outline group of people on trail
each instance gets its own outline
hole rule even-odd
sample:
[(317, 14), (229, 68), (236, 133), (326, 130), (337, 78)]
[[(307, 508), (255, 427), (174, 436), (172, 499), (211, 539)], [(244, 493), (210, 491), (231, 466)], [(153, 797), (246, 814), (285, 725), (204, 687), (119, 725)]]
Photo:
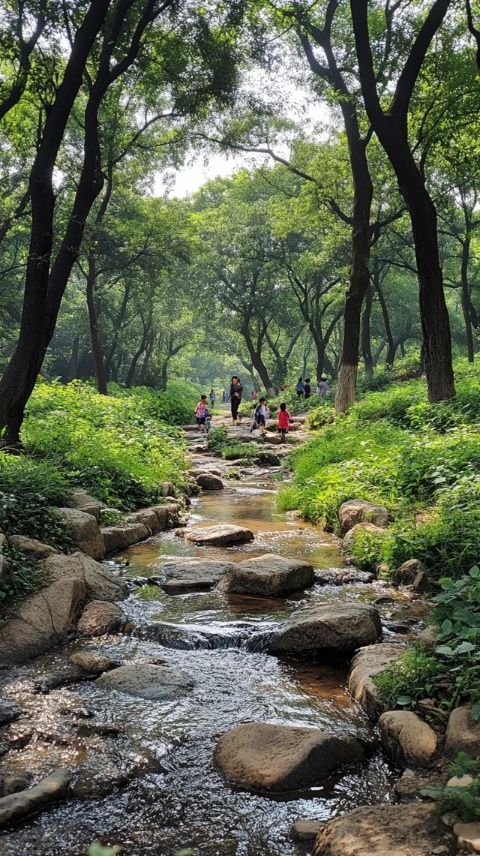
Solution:
[[(306, 399), (310, 398), (312, 394), (312, 390), (310, 378), (303, 379), (303, 376), (300, 376), (297, 382), (295, 389), (298, 397), (302, 397)], [(323, 374), (317, 384), (316, 391), (321, 398), (325, 399), (329, 391), (329, 386), (326, 378)]]
[[(243, 391), (243, 386), (239, 377), (234, 375), (231, 379), (228, 395), (233, 423), (237, 425), (239, 421), (239, 409), (242, 401)], [(255, 408), (253, 422), (250, 430), (259, 429), (262, 435), (266, 433), (267, 422), (271, 414), (265, 397), (261, 397)], [(199, 431), (208, 431), (210, 427), (211, 417), (207, 402), (207, 395), (202, 395), (196, 406), (195, 411), (196, 424)], [(277, 417), (277, 425), (282, 441), (285, 441), (292, 418), (285, 402), (281, 402)], [(216, 393), (212, 387), (208, 396), (212, 410), (216, 401)], [(250, 397), (254, 403), (258, 398), (255, 390)], [(222, 390), (222, 403), (227, 400), (227, 393)]]

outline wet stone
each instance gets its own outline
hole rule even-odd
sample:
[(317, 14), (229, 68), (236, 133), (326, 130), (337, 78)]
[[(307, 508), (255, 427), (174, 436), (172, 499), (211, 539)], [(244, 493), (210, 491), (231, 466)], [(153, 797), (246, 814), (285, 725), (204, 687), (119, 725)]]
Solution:
[(169, 701), (184, 694), (193, 688), (194, 682), (188, 675), (183, 672), (160, 666), (147, 664), (129, 664), (103, 674), (97, 681), (100, 686), (153, 701)]
[(18, 719), (21, 714), (21, 711), (18, 705), (11, 701), (6, 699), (0, 699), (0, 727), (8, 724)]

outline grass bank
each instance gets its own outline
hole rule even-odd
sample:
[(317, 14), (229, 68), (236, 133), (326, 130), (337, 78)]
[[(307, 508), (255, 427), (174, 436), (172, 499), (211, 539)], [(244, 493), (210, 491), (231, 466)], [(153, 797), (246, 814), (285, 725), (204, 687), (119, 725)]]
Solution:
[(279, 500), (282, 510), (299, 509), (306, 518), (335, 530), (338, 526), (338, 511), (341, 504), (351, 498), (366, 499), (386, 505), (393, 523), (384, 533), (363, 533), (355, 538), (351, 556), (358, 568), (376, 570), (380, 565), (392, 571), (407, 559), (414, 557), (423, 561), (431, 575), (459, 577), (477, 563), (480, 553), (480, 384), (475, 369), (462, 362), (456, 365), (457, 396), (454, 400), (432, 405), (427, 403), (425, 381), (417, 380), (392, 385), (380, 391), (368, 393), (344, 416), (335, 419), (331, 406), (324, 405), (310, 411), (309, 422), (315, 433), (308, 444), (292, 453), (290, 458), (294, 473), (293, 484), (281, 493)]
[[(54, 509), (69, 504), (71, 491), (82, 488), (110, 506), (125, 511), (157, 502), (161, 496), (161, 484), (167, 480), (181, 486), (187, 465), (183, 436), (175, 425), (190, 420), (197, 397), (178, 387), (161, 394), (145, 388), (129, 390), (113, 387), (109, 396), (99, 395), (90, 385), (76, 381), (66, 385), (55, 382), (39, 382), (30, 400), (22, 433), (25, 452), (17, 457), (0, 452), (0, 531), (8, 535), (23, 534), (62, 548), (69, 547), (65, 529)], [(14, 583), (6, 594), (16, 594), (27, 590), (32, 574), (29, 564), (17, 555), (7, 556)], [(0, 597), (5, 588), (0, 582)]]

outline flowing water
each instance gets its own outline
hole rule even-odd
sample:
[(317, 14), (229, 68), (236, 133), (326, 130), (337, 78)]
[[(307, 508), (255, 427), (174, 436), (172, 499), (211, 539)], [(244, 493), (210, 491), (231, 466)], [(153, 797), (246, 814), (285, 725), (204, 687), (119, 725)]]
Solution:
[[(187, 672), (195, 682), (193, 692), (174, 702), (152, 702), (107, 690), (89, 681), (41, 695), (31, 687), (36, 677), (66, 658), (64, 652), (52, 654), (17, 670), (14, 678), (4, 679), (7, 695), (23, 699), (36, 718), (37, 738), (18, 751), (18, 770), (39, 769), (43, 752), (51, 770), (53, 757), (74, 767), (85, 760), (85, 743), (62, 733), (66, 719), (75, 713), (77, 722), (118, 729), (121, 739), (105, 761), (102, 742), (94, 756), (96, 797), (86, 793), (46, 811), (0, 838), (0, 853), (11, 856), (23, 854), (81, 856), (90, 842), (121, 843), (129, 856), (173, 856), (181, 848), (192, 848), (196, 856), (292, 856), (307, 850), (291, 838), (291, 824), (298, 819), (325, 819), (359, 805), (388, 800), (394, 772), (377, 751), (363, 765), (343, 770), (320, 785), (285, 794), (256, 793), (228, 786), (212, 763), (217, 736), (243, 721), (258, 721), (324, 728), (335, 733), (358, 735), (371, 741), (372, 727), (345, 691), (346, 664), (309, 662), (271, 656), (247, 643), (259, 633), (268, 631), (299, 608), (340, 598), (373, 600), (386, 592), (378, 585), (319, 585), (283, 600), (224, 595), (216, 590), (170, 597), (158, 587), (134, 588), (124, 608), (135, 626), (147, 625), (150, 633), (118, 636), (73, 646), (93, 649), (125, 662), (161, 662)], [(158, 576), (162, 560), (176, 556), (221, 558), (235, 561), (269, 552), (310, 560), (319, 569), (343, 566), (335, 537), (275, 509), (276, 481), (264, 475), (251, 473), (221, 494), (204, 494), (192, 502), (190, 523), (232, 522), (251, 527), (256, 534), (253, 543), (234, 548), (198, 548), (169, 531), (130, 549), (114, 567), (131, 581)], [(106, 778), (114, 751), (120, 768), (125, 747), (135, 755), (142, 772), (104, 796), (97, 783)], [(155, 625), (176, 630), (165, 645), (155, 639)], [(50, 733), (48, 746), (37, 733)], [(392, 605), (380, 608), (387, 619)]]

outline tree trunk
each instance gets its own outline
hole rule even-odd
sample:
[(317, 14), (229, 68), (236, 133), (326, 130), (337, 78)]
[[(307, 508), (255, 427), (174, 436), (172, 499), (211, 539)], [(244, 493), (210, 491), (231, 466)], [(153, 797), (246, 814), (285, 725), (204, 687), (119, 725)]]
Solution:
[(461, 301), (466, 333), (468, 362), (473, 363), (475, 354), (475, 346), (471, 313), (471, 308), (470, 287), (468, 273), (471, 240), (470, 235), (467, 235), (462, 243), (461, 279), (462, 289), (462, 294)]
[(387, 367), (393, 366), (397, 348), (393, 337), (390, 323), (390, 319), (386, 302), (380, 282), (380, 277), (376, 276), (374, 271), (374, 286), (379, 299), (387, 341), (387, 351), (385, 361)]
[(34, 386), (44, 358), (49, 339), (47, 326), (47, 295), (50, 265), (53, 243), (53, 225), (55, 205), (53, 190), (53, 170), (71, 110), (81, 85), (85, 66), (92, 46), (103, 24), (110, 2), (106, 0), (96, 0), (91, 4), (75, 37), (73, 48), (66, 66), (64, 76), (46, 120), (42, 138), (31, 171), (29, 185), (32, 213), (29, 252), (26, 273), (22, 320), (18, 343), (0, 383), (0, 429), (5, 429), (3, 441), (6, 446), (17, 445), (25, 408)]
[(267, 368), (264, 363), (261, 354), (261, 350), (255, 348), (250, 332), (247, 326), (243, 325), (241, 329), (241, 333), (245, 341), (250, 357), (253, 366), (257, 372), (264, 387), (268, 394), (272, 396), (274, 395), (274, 387)]
[(351, 243), (352, 251), (352, 265), (349, 284), (344, 311), (344, 328), (342, 348), (336, 386), (335, 408), (337, 413), (346, 412), (355, 400), (359, 353), (361, 313), (363, 301), (370, 283), (369, 263), (370, 243), (370, 219), (373, 190), (366, 154), (366, 142), (359, 138), (356, 118), (350, 122), (354, 127), (350, 130), (346, 120), (346, 126), (354, 191), (352, 237)]
[(368, 385), (373, 381), (373, 358), (371, 348), (371, 331), (370, 327), (373, 298), (373, 289), (370, 284), (367, 290), (362, 320), (361, 336), (362, 344), (362, 352), (365, 369), (365, 380)]
[(95, 301), (96, 268), (94, 259), (92, 256), (89, 260), (86, 288), (86, 294), (93, 359), (95, 368), (95, 373), (97, 389), (100, 394), (106, 395), (108, 394), (104, 355), (98, 328), (98, 316)]

